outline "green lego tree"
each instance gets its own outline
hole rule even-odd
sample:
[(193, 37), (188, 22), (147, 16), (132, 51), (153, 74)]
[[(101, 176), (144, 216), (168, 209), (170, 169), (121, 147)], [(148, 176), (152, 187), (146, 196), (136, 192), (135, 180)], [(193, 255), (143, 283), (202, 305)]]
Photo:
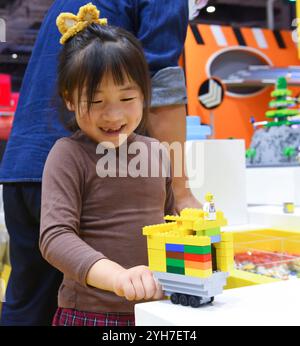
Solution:
[(289, 146), (288, 146), (283, 149), (283, 154), (286, 158), (287, 156), (288, 161), (290, 161), (292, 157), (296, 154), (296, 148)]
[(257, 152), (256, 153), (256, 149), (252, 148), (248, 148), (246, 151), (246, 158), (249, 159), (251, 164), (252, 164)]
[(289, 109), (295, 106), (295, 101), (291, 97), (292, 91), (287, 88), (287, 82), (284, 77), (280, 77), (277, 81), (276, 86), (274, 91), (272, 91), (271, 95), (274, 99), (269, 103), (270, 108), (274, 109), (266, 112), (266, 117), (272, 120), (263, 126), (271, 128), (270, 127), (285, 125), (289, 126), (293, 124), (289, 119), (294, 116), (299, 115), (299, 111), (296, 109)]

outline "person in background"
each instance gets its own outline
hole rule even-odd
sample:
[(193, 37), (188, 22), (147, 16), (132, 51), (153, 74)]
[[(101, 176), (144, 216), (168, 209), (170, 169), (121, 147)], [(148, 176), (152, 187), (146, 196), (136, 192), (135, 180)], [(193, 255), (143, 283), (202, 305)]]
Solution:
[[(25, 74), (12, 130), (0, 168), (0, 183), (3, 183), (3, 196), (6, 224), (10, 238), (10, 257), (12, 270), (6, 293), (6, 301), (2, 307), (1, 325), (49, 325), (56, 307), (57, 291), (62, 279), (61, 273), (47, 263), (41, 256), (38, 245), (40, 224), (41, 186), (42, 173), (48, 153), (58, 139), (71, 134), (61, 125), (59, 109), (56, 104), (56, 78), (58, 54), (60, 49), (59, 32), (55, 25), (57, 16), (62, 12), (77, 13), (80, 7), (86, 4), (86, 0), (56, 0), (48, 11), (40, 30)], [(149, 67), (152, 84), (152, 101), (147, 128), (149, 135), (163, 141), (169, 142), (178, 141), (183, 144), (185, 140), (185, 114), (186, 94), (183, 70), (177, 64), (184, 45), (188, 21), (188, 1), (150, 0), (93, 0), (92, 3), (100, 9), (102, 16), (108, 18), (110, 24), (123, 28), (134, 34), (142, 44)], [(174, 190), (176, 209), (180, 210), (184, 207), (196, 207), (200, 205), (186, 186), (186, 176), (174, 179)]]

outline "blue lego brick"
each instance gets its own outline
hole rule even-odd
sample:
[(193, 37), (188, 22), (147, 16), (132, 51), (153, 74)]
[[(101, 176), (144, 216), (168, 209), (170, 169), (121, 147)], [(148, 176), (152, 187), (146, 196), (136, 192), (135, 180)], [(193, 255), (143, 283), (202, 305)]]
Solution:
[(210, 236), (211, 242), (212, 243), (216, 243), (221, 241), (221, 235), (217, 235), (215, 236)]
[(194, 140), (205, 139), (212, 134), (212, 131), (210, 126), (205, 125), (201, 125), (200, 118), (199, 116), (188, 116), (186, 117), (187, 123), (187, 131), (186, 136), (187, 140)]
[(178, 244), (166, 244), (166, 251), (180, 252), (184, 252), (184, 245)]

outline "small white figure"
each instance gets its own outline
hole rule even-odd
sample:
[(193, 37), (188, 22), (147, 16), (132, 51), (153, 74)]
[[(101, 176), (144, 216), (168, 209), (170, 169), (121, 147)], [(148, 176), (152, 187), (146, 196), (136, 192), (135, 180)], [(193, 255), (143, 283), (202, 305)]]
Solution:
[(211, 221), (216, 220), (216, 211), (214, 202), (214, 198), (213, 194), (209, 193), (208, 192), (205, 196), (205, 201), (203, 206), (203, 210), (205, 213), (204, 219), (206, 220), (210, 220)]

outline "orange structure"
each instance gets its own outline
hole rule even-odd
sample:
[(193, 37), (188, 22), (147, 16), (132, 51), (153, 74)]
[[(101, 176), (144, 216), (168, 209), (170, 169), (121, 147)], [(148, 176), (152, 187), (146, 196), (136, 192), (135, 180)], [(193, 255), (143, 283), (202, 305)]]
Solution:
[[(299, 65), (299, 60), (297, 54), (297, 47), (292, 38), (292, 32), (254, 28), (235, 28), (227, 26), (196, 24), (191, 24), (188, 29), (185, 51), (185, 66), (188, 97), (188, 115), (200, 115), (203, 123), (210, 124), (210, 111), (205, 109), (198, 100), (198, 93), (200, 85), (207, 79), (211, 77), (216, 77), (222, 80), (239, 70), (247, 69), (251, 65), (267, 65), (275, 67), (282, 67)], [(245, 138), (247, 147), (254, 132), (249, 117), (254, 116), (257, 121), (264, 120), (270, 97), (271, 87), (252, 87), (245, 89), (240, 86), (227, 88), (224, 100), (220, 106), (214, 110), (214, 130), (215, 138)], [(300, 88), (295, 88), (294, 92), (299, 92)]]

